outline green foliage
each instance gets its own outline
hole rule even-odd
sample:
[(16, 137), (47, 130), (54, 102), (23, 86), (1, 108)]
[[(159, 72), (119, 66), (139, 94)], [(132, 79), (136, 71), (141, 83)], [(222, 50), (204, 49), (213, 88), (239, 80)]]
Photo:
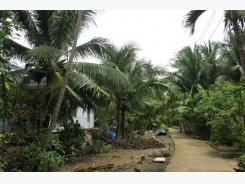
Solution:
[[(58, 153), (62, 155), (65, 155), (65, 150), (66, 148), (63, 144), (59, 139), (59, 135), (53, 134), (52, 134), (49, 142), (48, 149), (48, 150), (52, 151), (56, 151)], [(43, 141), (39, 144), (41, 148)], [(42, 141), (44, 139), (43, 137)]]
[(159, 127), (160, 129), (162, 125), (163, 127), (165, 120), (166, 122), (167, 118), (165, 115), (159, 115), (153, 120), (151, 121), (153, 122), (151, 122), (154, 127)]
[(64, 129), (59, 131), (59, 141), (61, 141), (63, 146), (67, 148), (72, 147), (72, 146), (77, 149), (81, 149), (84, 142), (84, 138), (85, 132), (83, 129), (77, 128), (78, 127), (74, 126), (74, 123), (70, 122), (66, 124), (64, 124)]
[(242, 126), (236, 133), (237, 137), (237, 143), (236, 141), (235, 146), (237, 146), (239, 150), (244, 151), (245, 151), (245, 130)]
[(160, 129), (163, 129), (167, 131), (168, 133), (169, 129), (168, 126), (165, 125), (165, 124), (161, 124), (163, 125), (160, 125)]
[(90, 152), (93, 153), (108, 153), (110, 151), (111, 147), (111, 146), (110, 144), (106, 145), (106, 143), (104, 141), (100, 140), (93, 140), (92, 143)]
[(197, 103), (195, 99), (188, 94), (186, 92), (185, 97), (185, 99), (181, 101), (177, 101), (176, 103), (176, 107), (173, 110), (173, 121), (177, 121), (178, 123), (182, 123), (182, 124), (184, 128), (186, 133), (192, 133), (194, 132), (195, 122), (195, 115), (193, 110), (196, 104)]
[(38, 129), (34, 129), (26, 130), (25, 126), (24, 125), (21, 127), (14, 127), (11, 132), (6, 132), (5, 135), (5, 139), (8, 143), (9, 145), (16, 146), (24, 146), (28, 145), (32, 143), (38, 146), (41, 146), (42, 143), (45, 135), (46, 129), (42, 128)]
[(235, 129), (237, 125), (230, 122), (229, 123), (230, 118), (228, 116), (224, 115), (225, 116), (221, 116), (214, 118), (216, 119), (212, 121), (211, 126), (211, 137), (212, 142), (218, 142), (221, 144), (231, 146), (235, 143), (237, 142), (237, 137), (235, 134), (234, 129)]
[(46, 129), (31, 129), (28, 131), (20, 129), (15, 129), (11, 134), (6, 132), (5, 135), (5, 141), (10, 145), (15, 146), (19, 146), (16, 152), (7, 155), (5, 161), (10, 164), (6, 167), (7, 171), (28, 171), (26, 172), (36, 171), (41, 172), (58, 171), (61, 167), (65, 160), (64, 153), (65, 148), (58, 139), (58, 135), (52, 135), (50, 141), (48, 148), (49, 151), (44, 151), (42, 148), (43, 141), (45, 136)]
[(234, 85), (228, 82), (224, 82), (223, 84), (216, 84), (211, 86), (210, 90), (204, 90), (201, 85), (197, 85), (197, 89), (199, 93), (192, 97), (190, 95), (186, 95), (184, 100), (177, 102), (176, 107), (173, 112), (175, 115), (173, 119), (183, 123), (185, 131), (190, 131), (204, 139), (211, 139), (211, 141), (230, 146), (237, 145), (241, 150), (245, 149), (244, 138), (244, 132), (245, 128), (244, 119), (245, 95), (243, 91), (243, 87), (240, 85)]
[(7, 153), (7, 149), (6, 151), (7, 146), (4, 140), (4, 135), (2, 134), (0, 134), (0, 173), (1, 171), (2, 173), (8, 164), (6, 159)]
[(92, 134), (92, 139), (95, 140), (99, 140), (101, 138), (100, 133), (99, 131), (93, 131)]
[(45, 172), (52, 172), (59, 171), (62, 166), (65, 162), (65, 158), (57, 153), (58, 152), (52, 151), (43, 151), (37, 156), (40, 158), (38, 158), (40, 162), (38, 166), (38, 171)]
[(62, 166), (65, 162), (65, 157), (61, 155), (54, 151), (46, 151), (44, 150), (40, 147), (33, 144), (31, 144), (25, 149), (19, 149), (15, 154), (8, 157), (8, 162), (10, 163), (8, 169), (10, 171), (15, 171), (36, 172), (52, 172), (59, 171)]
[(11, 68), (9, 67), (10, 61), (10, 56), (11, 58), (13, 51), (14, 50), (6, 47), (9, 47), (9, 38), (12, 37), (16, 36), (15, 31), (18, 31), (20, 24), (16, 21), (13, 18), (13, 16), (11, 12), (6, 10), (0, 10), (0, 125), (2, 129), (3, 132), (5, 132), (7, 123), (10, 123), (11, 115), (11, 111), (13, 104), (12, 104), (14, 96), (12, 89), (14, 87), (15, 79), (12, 74)]
[(226, 145), (231, 146), (235, 144), (239, 144), (239, 140), (241, 140), (241, 136), (244, 129), (244, 112), (245, 98), (243, 91), (243, 87), (239, 85), (235, 86), (230, 83), (226, 82), (222, 85), (214, 85), (209, 92), (210, 101), (213, 107), (214, 108), (210, 108), (208, 112), (212, 113), (211, 118), (207, 119), (208, 123), (211, 127), (211, 140), (214, 142), (219, 142)]
[(125, 133), (126, 131), (129, 135), (130, 134), (134, 131), (134, 127), (132, 122), (127, 122), (125, 126)]
[(244, 170), (245, 170), (245, 155), (241, 155), (240, 157), (236, 159), (237, 161), (237, 166), (238, 164), (239, 169)]

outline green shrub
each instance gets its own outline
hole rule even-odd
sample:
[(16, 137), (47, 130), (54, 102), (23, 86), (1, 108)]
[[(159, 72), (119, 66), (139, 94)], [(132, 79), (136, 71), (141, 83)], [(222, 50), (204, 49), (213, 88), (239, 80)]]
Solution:
[(43, 151), (38, 155), (38, 159), (40, 162), (38, 166), (38, 171), (45, 172), (54, 172), (59, 171), (62, 166), (65, 162), (65, 158), (54, 151), (50, 151), (46, 152), (47, 151)]
[(7, 149), (6, 151), (6, 146), (4, 141), (5, 140), (0, 137), (0, 172), (3, 172), (6, 167), (8, 164), (6, 159)]
[(108, 153), (110, 151), (111, 147), (111, 145), (106, 145), (105, 142), (104, 142), (101, 140), (93, 140), (92, 143), (90, 152), (93, 153)]
[(112, 146), (109, 144), (108, 145), (104, 145), (102, 148), (102, 153), (109, 153), (111, 149)]
[(244, 170), (245, 170), (245, 155), (242, 155), (236, 159), (237, 161), (237, 166), (238, 164), (239, 169)]
[(168, 132), (169, 131), (169, 127), (164, 124), (162, 124), (161, 126), (160, 124), (160, 129), (163, 129)]
[(92, 133), (92, 139), (95, 140), (99, 140), (101, 138), (100, 133), (99, 131), (92, 131), (91, 135)]
[(210, 137), (212, 142), (218, 142), (223, 145), (232, 146), (238, 143), (241, 136), (241, 134), (244, 128), (243, 127), (242, 123), (234, 123), (231, 118), (230, 116), (224, 115), (219, 115), (221, 116), (217, 116), (216, 119), (211, 122), (207, 123), (211, 125), (211, 135)]
[(67, 148), (73, 147), (77, 149), (81, 149), (84, 143), (84, 139), (85, 131), (82, 129), (77, 129), (75, 128), (73, 123), (67, 123), (64, 127), (64, 129), (59, 132), (59, 139), (62, 143), (63, 146)]
[(52, 172), (59, 171), (61, 167), (65, 162), (65, 157), (61, 155), (54, 151), (46, 151), (39, 147), (33, 144), (29, 144), (31, 145), (26, 149), (19, 149), (14, 155), (10, 155), (8, 158), (9, 163), (8, 171), (15, 171), (34, 172)]
[(245, 151), (245, 132), (243, 129), (243, 131), (240, 135), (239, 133), (238, 140), (235, 145), (236, 145), (239, 150), (244, 151)]
[(15, 129), (10, 133), (5, 132), (5, 140), (10, 144), (8, 145), (17, 146), (25, 146), (33, 143), (34, 144), (40, 146), (43, 144), (43, 141), (46, 135), (46, 129), (44, 128), (40, 128), (38, 129), (33, 129), (26, 131), (24, 131), (20, 129)]

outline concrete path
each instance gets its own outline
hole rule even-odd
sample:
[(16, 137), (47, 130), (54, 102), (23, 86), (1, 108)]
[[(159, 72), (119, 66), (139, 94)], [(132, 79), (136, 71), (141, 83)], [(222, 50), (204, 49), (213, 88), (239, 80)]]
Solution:
[(226, 160), (222, 158), (218, 151), (211, 147), (206, 141), (194, 139), (194, 138), (189, 136), (184, 133), (180, 133), (178, 129), (170, 128), (169, 133), (175, 144), (175, 150), (171, 159), (164, 172), (234, 172), (233, 168)]

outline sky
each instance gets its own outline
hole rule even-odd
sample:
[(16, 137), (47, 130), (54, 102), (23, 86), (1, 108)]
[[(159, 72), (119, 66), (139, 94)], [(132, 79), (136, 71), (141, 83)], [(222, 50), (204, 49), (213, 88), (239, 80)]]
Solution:
[[(190, 36), (190, 32), (182, 27), (183, 16), (190, 10), (107, 10), (100, 14), (99, 14), (95, 20), (97, 27), (93, 26), (81, 35), (78, 43), (80, 44), (90, 40), (95, 36), (107, 38), (119, 48), (128, 43), (134, 43), (142, 50), (138, 52), (138, 58), (144, 58), (151, 61), (154, 65), (163, 66), (169, 65), (169, 61), (174, 57), (176, 53), (186, 46), (190, 46), (193, 47), (195, 43), (203, 44), (205, 42), (207, 43), (209, 39), (212, 41), (222, 41), (224, 37), (223, 11), (215, 10), (210, 10), (204, 13), (203, 15), (198, 21), (196, 25), (196, 30), (193, 36)], [(206, 28), (209, 22), (210, 24), (206, 30)], [(213, 15), (212, 21), (209, 21)]]
[[(223, 11), (219, 10), (209, 10), (202, 15), (196, 24), (196, 30), (194, 35), (190, 36), (190, 31), (183, 27), (182, 22), (184, 17), (189, 10), (104, 10), (97, 15), (95, 19), (96, 26), (92, 23), (89, 28), (82, 33), (81, 33), (78, 41), (78, 45), (85, 43), (95, 37), (101, 37), (109, 39), (111, 43), (115, 44), (119, 48), (128, 43), (134, 43), (140, 50), (137, 54), (139, 60), (143, 58), (148, 61), (151, 61), (153, 65), (157, 66), (166, 67), (169, 69), (171, 59), (173, 59), (176, 53), (186, 46), (190, 46), (192, 47), (196, 44), (202, 44), (209, 41), (222, 41), (224, 37)], [(87, 58), (80, 61), (100, 63), (97, 59), (91, 58)], [(17, 41), (27, 46), (27, 42), (22, 39)]]

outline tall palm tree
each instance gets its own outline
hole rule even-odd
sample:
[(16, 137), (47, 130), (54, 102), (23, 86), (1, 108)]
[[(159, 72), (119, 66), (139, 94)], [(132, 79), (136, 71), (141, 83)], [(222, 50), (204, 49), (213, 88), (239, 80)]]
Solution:
[(193, 50), (188, 46), (186, 46), (176, 54), (175, 58), (172, 60), (175, 62), (171, 66), (179, 70), (175, 72), (172, 75), (172, 81), (174, 81), (185, 91), (191, 94), (192, 96), (195, 92), (195, 86), (199, 83), (202, 65), (203, 65), (204, 61), (200, 52), (200, 48), (199, 46), (195, 46)]
[(220, 43), (219, 51), (220, 55), (220, 60), (219, 64), (220, 68), (220, 76), (215, 80), (219, 83), (223, 83), (225, 81), (229, 81), (235, 84), (240, 82), (242, 74), (242, 69), (239, 55), (237, 43), (235, 39), (235, 38), (234, 34), (230, 32), (227, 37), (227, 39), (224, 43)]
[(112, 101), (114, 101), (117, 114), (117, 138), (124, 137), (125, 121), (125, 113), (129, 111), (142, 112), (148, 108), (148, 111), (152, 110), (153, 105), (160, 104), (156, 101), (156, 97), (161, 97), (163, 93), (162, 88), (167, 89), (168, 87), (164, 84), (159, 81), (158, 77), (162, 75), (164, 72), (161, 68), (155, 67), (149, 62), (148, 62), (143, 59), (139, 60), (136, 53), (139, 49), (135, 45), (130, 43), (125, 45), (119, 49), (112, 45), (108, 47), (108, 52), (101, 59), (104, 64), (117, 68), (129, 78), (130, 85), (125, 87), (121, 86), (115, 87), (117, 86), (112, 85), (107, 80), (106, 89), (110, 94)]
[(51, 134), (54, 129), (57, 119), (63, 99), (67, 83), (69, 76), (71, 72), (72, 67), (73, 59), (74, 58), (77, 44), (78, 36), (79, 36), (80, 24), (82, 13), (81, 9), (80, 11), (79, 9), (77, 15), (77, 20), (73, 42), (71, 53), (71, 55), (69, 59), (68, 65), (66, 69), (65, 75), (63, 81), (57, 101), (55, 108), (55, 110), (53, 114), (51, 123), (48, 129), (46, 137), (44, 143), (43, 148), (46, 150), (50, 139)]
[[(8, 39), (9, 45), (6, 45), (6, 49), (10, 51), (16, 51), (11, 53), (13, 57), (19, 58), (26, 63), (26, 68), (28, 72), (28, 77), (33, 80), (39, 83), (41, 80), (46, 79), (46, 86), (42, 91), (46, 96), (46, 106), (43, 108), (53, 110), (51, 104), (55, 102), (55, 97), (58, 96), (58, 90), (63, 81), (63, 77), (62, 77), (67, 69), (67, 62), (71, 56), (71, 51), (70, 47), (72, 46), (75, 32), (77, 16), (76, 11), (37, 10), (29, 11), (22, 10), (20, 11), (12, 11), (17, 21), (22, 22), (22, 30), (30, 46), (31, 47), (25, 47), (19, 44), (12, 39)], [(111, 77), (118, 76), (113, 78), (112, 82), (124, 81), (126, 81), (123, 76), (119, 77), (120, 73), (117, 70), (100, 65), (82, 62), (84, 63), (77, 62), (72, 65), (73, 71), (69, 77), (67, 90), (65, 91), (77, 99), (78, 104), (82, 101), (81, 96), (83, 95), (75, 93), (84, 88), (92, 90), (94, 95), (99, 91), (106, 94), (94, 81), (90, 80), (93, 75), (97, 75), (97, 73), (103, 73), (104, 76)], [(84, 58), (88, 56), (95, 56), (98, 54), (103, 55), (108, 40), (106, 39), (96, 37), (86, 43), (76, 46), (75, 55), (75, 59)], [(87, 27), (88, 29), (90, 23), (94, 23), (94, 19), (98, 12), (96, 11), (84, 10), (81, 17), (79, 32), (81, 34)]]
[(221, 74), (220, 72), (221, 68), (220, 61), (220, 52), (219, 54), (220, 43), (212, 42), (208, 42), (203, 45), (195, 46), (193, 51), (189, 46), (185, 47), (177, 53), (173, 61), (172, 67), (179, 69), (170, 75), (172, 75), (171, 79), (183, 89), (183, 91), (189, 92), (192, 95), (197, 92), (196, 87), (199, 83), (203, 88), (208, 89), (210, 85), (214, 83)]
[[(225, 25), (225, 29), (230, 31), (233, 30), (236, 40), (238, 46), (238, 50), (241, 63), (241, 65), (243, 73), (242, 76), (244, 82), (245, 80), (245, 51), (244, 42), (242, 34), (244, 28), (245, 12), (244, 10), (224, 10), (224, 17)], [(191, 31), (191, 35), (194, 34), (195, 28), (195, 24), (197, 20), (206, 10), (192, 10), (186, 14), (184, 18), (183, 25), (183, 26)]]
[[(170, 89), (166, 82), (161, 79), (165, 73), (165, 72), (162, 68), (153, 66), (151, 62), (140, 59), (142, 60), (137, 60), (133, 66), (128, 72), (127, 74), (131, 83), (130, 87), (124, 94), (124, 101), (122, 111), (122, 136), (124, 135), (125, 121), (125, 111), (132, 112), (137, 112), (138, 116), (143, 115), (149, 114), (148, 115), (154, 114), (154, 111), (159, 108), (163, 104), (162, 102), (164, 98), (166, 91)], [(148, 116), (147, 121), (151, 118)]]
[[(28, 72), (28, 78), (34, 80), (39, 83), (44, 79), (46, 79), (46, 86), (45, 90), (46, 96), (46, 104), (44, 109), (51, 109), (51, 101), (54, 97), (53, 93), (61, 84), (66, 65), (65, 61), (68, 60), (76, 23), (76, 19), (77, 19), (75, 11), (65, 11), (43, 10), (38, 10), (28, 11), (23, 10), (19, 11), (11, 11), (13, 14), (16, 20), (22, 24), (21, 28), (30, 47), (25, 47), (19, 44), (10, 38), (5, 41), (10, 44), (6, 44), (6, 48), (11, 53), (13, 57), (18, 58), (22, 61), (26, 62), (26, 68)], [(81, 57), (90, 56), (102, 51), (107, 40), (102, 38), (95, 38), (90, 41), (76, 47), (76, 57), (80, 56)], [(81, 20), (80, 32), (84, 31), (85, 28), (88, 28), (89, 24), (94, 21), (94, 17), (97, 15), (97, 11), (84, 11)], [(46, 120), (48, 124), (49, 119), (47, 116)], [(23, 82), (28, 83), (28, 79)]]
[[(134, 43), (130, 43), (125, 45), (119, 49), (115, 46), (111, 44), (112, 45), (108, 45), (107, 49), (107, 53), (105, 55), (101, 55), (101, 59), (102, 63), (113, 68), (117, 68), (118, 70), (126, 75), (127, 75), (128, 71), (137, 59), (137, 54), (135, 53), (139, 50)], [(111, 81), (107, 81), (106, 86), (108, 92), (110, 93), (111, 99), (115, 103), (116, 107), (117, 116), (116, 117), (117, 125), (116, 138), (118, 138), (121, 136), (119, 135), (123, 118), (120, 113), (124, 113), (123, 111), (125, 99), (124, 95), (127, 90), (128, 90), (129, 86), (126, 86), (126, 88), (122, 86), (116, 86), (112, 85)]]
[(200, 45), (200, 52), (202, 56), (203, 63), (198, 75), (199, 79), (198, 80), (202, 86), (203, 88), (207, 89), (209, 88), (211, 84), (213, 84), (220, 75), (220, 67), (219, 62), (220, 64), (220, 52), (219, 54), (220, 43), (216, 42), (212, 42), (208, 41), (208, 43), (204, 43), (204, 45)]

